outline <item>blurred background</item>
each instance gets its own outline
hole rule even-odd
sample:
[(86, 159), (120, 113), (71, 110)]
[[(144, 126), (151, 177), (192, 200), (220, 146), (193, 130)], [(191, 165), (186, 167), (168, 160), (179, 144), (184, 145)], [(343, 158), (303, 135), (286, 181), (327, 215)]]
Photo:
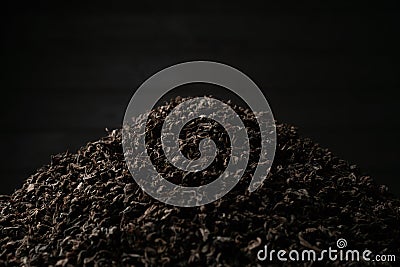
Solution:
[(0, 194), (9, 194), (41, 166), (50, 162), (50, 156), (65, 151), (75, 152), (82, 145), (105, 135), (105, 128), (113, 129), (121, 126), (125, 109), (136, 88), (151, 75), (168, 66), (191, 60), (209, 60), (228, 64), (247, 74), (263, 91), (278, 121), (297, 125), (302, 134), (329, 148), (338, 156), (360, 166), (363, 171), (389, 187), (393, 193), (400, 195), (400, 182), (397, 171), (400, 127), (397, 95), (400, 88), (400, 60), (399, 53), (400, 16), (397, 6), (382, 3), (378, 6), (364, 6), (348, 4), (331, 6), (312, 3), (282, 6), (264, 4), (221, 2), (180, 2), (159, 4), (130, 2), (122, 4), (69, 5), (62, 2), (32, 2), (8, 2), (1, 10), (1, 93), (1, 127)]

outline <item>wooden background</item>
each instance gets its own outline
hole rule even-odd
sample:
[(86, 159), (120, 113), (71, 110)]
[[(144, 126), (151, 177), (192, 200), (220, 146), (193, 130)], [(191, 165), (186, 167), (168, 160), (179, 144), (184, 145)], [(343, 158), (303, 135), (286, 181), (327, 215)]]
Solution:
[(206, 7), (202, 5), (177, 10), (167, 5), (155, 7), (131, 4), (124, 6), (57, 6), (31, 4), (27, 6), (14, 5), (2, 10), (1, 27), (2, 48), (1, 99), (2, 129), (0, 133), (1, 154), (0, 169), (0, 193), (10, 193), (40, 166), (49, 162), (51, 155), (68, 150), (74, 151), (87, 142), (104, 136), (104, 128), (120, 128), (125, 108), (136, 88), (151, 75), (167, 66), (190, 60), (209, 60), (221, 62), (236, 67), (251, 77), (263, 89), (277, 120), (298, 125), (303, 135), (309, 136), (341, 157), (355, 163), (381, 183), (387, 184), (393, 192), (400, 194), (400, 181), (397, 173), (400, 129), (398, 105), (399, 75), (399, 10), (391, 6), (369, 7), (350, 6), (328, 7), (298, 6), (290, 8), (251, 6), (235, 4), (213, 4)]

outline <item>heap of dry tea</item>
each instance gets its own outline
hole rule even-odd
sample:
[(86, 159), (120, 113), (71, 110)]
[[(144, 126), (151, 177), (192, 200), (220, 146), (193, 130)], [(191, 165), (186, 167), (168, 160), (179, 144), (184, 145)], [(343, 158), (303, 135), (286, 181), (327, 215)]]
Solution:
[[(1, 196), (0, 239), (0, 265), (7, 266), (69, 265), (106, 266), (112, 265), (159, 266), (250, 266), (267, 264), (257, 259), (257, 252), (266, 245), (271, 249), (299, 250), (312, 249), (320, 251), (329, 247), (337, 248), (336, 241), (340, 238), (347, 239), (348, 249), (371, 250), (374, 254), (391, 254), (400, 255), (400, 201), (390, 194), (385, 186), (378, 185), (368, 176), (362, 175), (356, 166), (347, 163), (308, 139), (300, 138), (293, 126), (277, 124), (278, 144), (274, 164), (269, 176), (261, 188), (252, 193), (246, 191), (257, 162), (259, 138), (258, 128), (251, 113), (245, 109), (232, 105), (245, 124), (250, 137), (252, 156), (245, 175), (234, 189), (220, 200), (204, 206), (193, 208), (180, 208), (161, 203), (145, 194), (135, 183), (126, 166), (122, 150), (120, 130), (114, 130), (98, 141), (89, 143), (75, 154), (65, 153), (52, 157), (50, 165), (43, 167), (25, 181), (22, 187), (9, 196)], [(198, 157), (197, 145), (205, 130), (216, 142), (220, 153), (211, 166), (199, 174), (186, 175), (164, 161), (158, 133), (167, 113), (182, 100), (178, 98), (155, 110), (147, 121), (147, 140), (149, 155), (167, 179), (175, 183), (194, 186), (206, 183), (218, 176), (229, 158), (229, 139), (218, 124), (202, 119), (186, 127), (182, 133), (182, 151), (189, 159)], [(335, 261), (340, 265), (358, 264), (351, 261), (343, 262)], [(287, 265), (298, 265), (300, 262), (286, 262)], [(137, 118), (142, 123), (146, 122), (143, 118)], [(326, 259), (325, 263), (333, 263)]]

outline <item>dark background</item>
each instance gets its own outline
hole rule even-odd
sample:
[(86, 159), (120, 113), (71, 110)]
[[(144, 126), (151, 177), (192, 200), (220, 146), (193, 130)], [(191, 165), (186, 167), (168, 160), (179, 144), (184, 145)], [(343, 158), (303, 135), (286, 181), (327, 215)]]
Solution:
[(368, 6), (347, 4), (334, 6), (305, 4), (290, 6), (256, 5), (252, 3), (194, 2), (189, 5), (183, 1), (173, 6), (169, 3), (148, 5), (131, 2), (123, 5), (107, 4), (78, 5), (52, 4), (32, 1), (28, 5), (21, 2), (13, 4), (8, 3), (1, 10), (1, 94), (1, 124), (0, 193), (10, 193), (40, 166), (49, 163), (51, 155), (69, 150), (73, 152), (85, 143), (105, 135), (104, 128), (120, 128), (125, 109), (136, 88), (152, 74), (170, 65), (191, 60), (211, 60), (231, 65), (249, 75), (263, 91), (271, 106), (277, 120), (298, 125), (303, 135), (312, 138), (341, 157), (358, 165), (380, 183), (387, 184), (393, 193), (400, 194), (400, 182), (397, 175), (400, 127), (397, 92), (400, 88), (399, 42), (400, 26), (399, 9), (393, 5)]

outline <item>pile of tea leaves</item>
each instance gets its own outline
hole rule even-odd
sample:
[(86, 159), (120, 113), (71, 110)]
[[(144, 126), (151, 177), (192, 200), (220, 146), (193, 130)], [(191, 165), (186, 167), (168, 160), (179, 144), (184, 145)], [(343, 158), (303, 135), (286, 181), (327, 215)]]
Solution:
[[(386, 187), (375, 183), (371, 177), (362, 174), (358, 168), (334, 156), (331, 152), (308, 139), (300, 137), (295, 127), (277, 123), (278, 142), (274, 164), (262, 187), (251, 193), (247, 189), (257, 161), (259, 132), (249, 111), (230, 103), (234, 110), (238, 113), (251, 136), (251, 152), (257, 156), (252, 156), (246, 174), (232, 191), (219, 200), (201, 207), (183, 208), (163, 204), (144, 193), (134, 181), (124, 160), (120, 130), (109, 131), (107, 136), (97, 141), (89, 143), (74, 154), (64, 153), (52, 157), (50, 164), (41, 168), (26, 180), (22, 186), (11, 195), (0, 196), (0, 266), (38, 266), (45, 265), (66, 266), (70, 265), (103, 266), (252, 266), (269, 264), (257, 259), (257, 252), (267, 244), (269, 250), (299, 250), (312, 249), (318, 252), (329, 247), (337, 250), (336, 241), (341, 238), (347, 239), (347, 249), (370, 250), (374, 254), (392, 254), (397, 255), (396, 262), (400, 261), (400, 201), (388, 192)], [(137, 118), (143, 123), (148, 123), (150, 129), (157, 130), (166, 114), (184, 99), (178, 98), (153, 111), (150, 118)], [(169, 165), (163, 165), (169, 179), (178, 184), (191, 183)], [(152, 135), (149, 130), (147, 141), (153, 148), (148, 151), (151, 156), (162, 151), (158, 135)], [(225, 162), (221, 159), (213, 163), (213, 167), (207, 169), (209, 176), (217, 176)], [(223, 130), (213, 131), (212, 139), (228, 143)], [(352, 261), (343, 262), (326, 259), (321, 263), (340, 265), (356, 265), (361, 263)], [(310, 265), (312, 262), (274, 262), (279, 265)], [(194, 137), (187, 146), (189, 150), (199, 143)], [(217, 143), (228, 158), (230, 151)], [(190, 130), (202, 132), (204, 127), (196, 127)], [(166, 160), (161, 157), (154, 157), (153, 161)], [(200, 177), (192, 177), (197, 184)]]

